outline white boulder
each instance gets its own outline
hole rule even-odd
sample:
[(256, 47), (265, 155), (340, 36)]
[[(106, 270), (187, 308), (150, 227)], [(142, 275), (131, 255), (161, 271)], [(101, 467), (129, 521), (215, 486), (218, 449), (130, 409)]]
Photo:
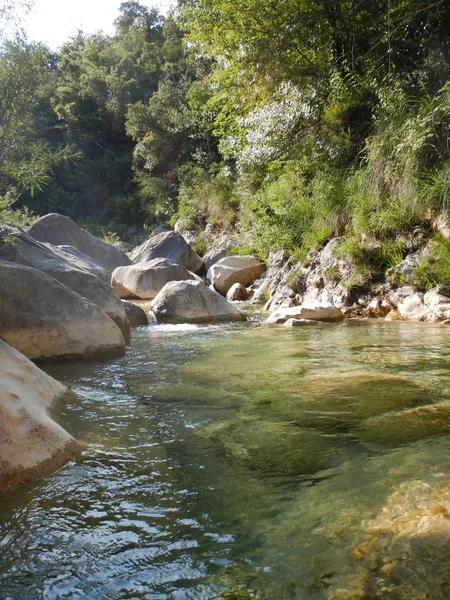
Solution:
[(50, 377), (17, 351), (0, 339), (0, 492), (6, 491), (46, 475), (59, 468), (69, 460), (80, 453), (81, 448), (74, 438), (49, 416), (49, 411), (57, 408), (59, 404), (74, 396), (70, 390)]
[(141, 262), (136, 264), (115, 269), (111, 278), (111, 285), (121, 298), (128, 298), (151, 299), (155, 298), (165, 285), (170, 281), (191, 280), (195, 280), (196, 276), (183, 267), (166, 258), (158, 258), (147, 262)]
[(291, 319), (317, 321), (338, 321), (343, 320), (344, 316), (340, 309), (331, 305), (327, 305), (311, 304), (312, 305), (303, 304), (302, 306), (298, 306), (287, 308), (281, 308), (276, 310), (270, 315), (266, 321), (267, 324), (281, 324)]
[(252, 283), (257, 279), (265, 272), (266, 267), (257, 256), (228, 256), (217, 261), (207, 272), (207, 279), (209, 279), (216, 290), (223, 295), (226, 295), (228, 291), (236, 282), (246, 286)]
[(167, 323), (202, 323), (228, 321), (245, 321), (246, 317), (233, 305), (212, 289), (197, 281), (178, 281), (167, 283), (152, 303), (152, 309), (158, 322)]

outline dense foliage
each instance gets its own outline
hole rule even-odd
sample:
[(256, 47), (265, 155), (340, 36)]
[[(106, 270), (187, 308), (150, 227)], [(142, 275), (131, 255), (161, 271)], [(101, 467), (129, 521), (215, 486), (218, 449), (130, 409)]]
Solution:
[(45, 47), (20, 40), (3, 44), (0, 59), (0, 210), (23, 220), (30, 214), (59, 211), (90, 225), (96, 224), (122, 235), (131, 227), (180, 220), (187, 227), (199, 227), (208, 221), (231, 227), (238, 223), (249, 232), (246, 249), (263, 254), (281, 247), (300, 257), (334, 236), (345, 236), (345, 249), (361, 261), (375, 247), (377, 259), (366, 259), (370, 268), (388, 270), (422, 236), (427, 236), (432, 215), (450, 208), (450, 44), (450, 4), (445, 0), (245, 0), (233, 4), (225, 0), (180, 0), (177, 9), (166, 19), (135, 1), (123, 2), (113, 36), (78, 34), (54, 54)]

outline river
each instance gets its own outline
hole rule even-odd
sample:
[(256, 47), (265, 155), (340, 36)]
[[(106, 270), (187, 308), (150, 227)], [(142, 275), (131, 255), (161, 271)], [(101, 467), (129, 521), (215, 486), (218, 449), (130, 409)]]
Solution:
[[(250, 323), (219, 326), (155, 325), (135, 329), (128, 354), (115, 360), (46, 365), (46, 372), (73, 388), (79, 398), (56, 418), (76, 438), (87, 444), (83, 456), (47, 478), (3, 496), (0, 501), (0, 600), (109, 599), (113, 600), (241, 598), (318, 600), (332, 598), (448, 598), (444, 580), (450, 581), (449, 540), (437, 539), (432, 527), (425, 542), (417, 547), (413, 531), (398, 552), (399, 532), (389, 529), (396, 509), (404, 511), (408, 524), (422, 518), (432, 501), (431, 514), (443, 519), (450, 471), (450, 328), (441, 325), (348, 321), (341, 324), (316, 324), (294, 329), (263, 326), (256, 315)], [(385, 524), (383, 543), (379, 543), (380, 518)]]

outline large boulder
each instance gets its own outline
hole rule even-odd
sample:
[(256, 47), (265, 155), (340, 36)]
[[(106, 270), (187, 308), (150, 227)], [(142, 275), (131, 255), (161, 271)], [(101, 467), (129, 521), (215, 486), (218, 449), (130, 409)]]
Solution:
[(45, 245), (51, 250), (70, 260), (73, 264), (89, 272), (105, 282), (109, 284), (111, 276), (109, 271), (103, 268), (90, 257), (72, 246), (64, 245), (55, 246), (47, 243)]
[(74, 438), (52, 419), (48, 412), (73, 396), (70, 390), (50, 377), (17, 351), (0, 339), (0, 492), (6, 491), (50, 473), (59, 468), (66, 462), (80, 453), (81, 448)]
[(114, 320), (121, 330), (125, 340), (129, 342), (130, 328), (128, 320), (120, 299), (110, 286), (95, 275), (88, 265), (84, 266), (82, 260), (56, 247), (38, 242), (20, 229), (0, 222), (0, 259), (30, 267), (40, 270), (81, 295), (96, 306)]
[(313, 304), (309, 305), (305, 304), (304, 305), (287, 308), (281, 308), (276, 310), (270, 315), (266, 321), (267, 324), (280, 324), (292, 319), (301, 320), (326, 321), (341, 321), (344, 317), (342, 310), (331, 305), (325, 305)]
[(158, 258), (153, 260), (115, 269), (111, 278), (111, 285), (121, 298), (128, 298), (151, 299), (155, 298), (165, 285), (170, 281), (195, 280), (195, 276), (186, 269), (169, 259), (165, 258)]
[(325, 434), (305, 429), (299, 428), (296, 423), (270, 421), (248, 416), (242, 416), (231, 421), (221, 420), (217, 423), (206, 425), (196, 430), (197, 435), (212, 444), (216, 451), (226, 456), (227, 460), (250, 470), (254, 476), (260, 473), (278, 476), (310, 474), (323, 469), (330, 468), (339, 460), (339, 454), (335, 447)]
[(442, 435), (448, 435), (450, 431), (450, 402), (446, 401), (406, 409), (399, 411), (386, 413), (369, 418), (363, 422), (356, 432), (359, 440), (365, 443), (373, 443), (378, 445), (399, 446), (412, 443), (424, 438)]
[(215, 264), (220, 260), (228, 256), (230, 252), (226, 248), (222, 247), (221, 248), (213, 249), (208, 252), (204, 255), (203, 259), (205, 263), (206, 272)]
[(167, 283), (152, 303), (152, 308), (158, 322), (169, 323), (200, 323), (230, 321), (245, 321), (246, 317), (234, 306), (226, 300), (219, 294), (198, 281), (177, 281)]
[(125, 342), (122, 334), (115, 322), (96, 306), (55, 279), (40, 271), (29, 267), (0, 260), (0, 337), (29, 358), (43, 360), (111, 356), (123, 354), (125, 349)]
[(56, 213), (51, 213), (39, 219), (26, 230), (35, 239), (42, 242), (47, 242), (53, 245), (68, 245), (74, 247), (91, 258), (110, 273), (117, 267), (131, 264), (130, 259), (120, 250), (109, 244), (104, 243), (91, 234), (83, 230), (73, 221), (69, 218)]
[(216, 290), (225, 296), (234, 283), (239, 283), (246, 287), (257, 279), (265, 272), (266, 268), (265, 264), (258, 258), (254, 256), (229, 256), (219, 260), (208, 270), (207, 277), (211, 282)]
[(203, 263), (202, 259), (198, 256), (185, 240), (182, 235), (173, 231), (158, 233), (160, 234), (154, 236), (133, 250), (130, 254), (130, 258), (135, 262), (143, 262), (150, 261), (157, 258), (166, 258), (171, 260), (192, 272), (197, 273), (201, 270)]

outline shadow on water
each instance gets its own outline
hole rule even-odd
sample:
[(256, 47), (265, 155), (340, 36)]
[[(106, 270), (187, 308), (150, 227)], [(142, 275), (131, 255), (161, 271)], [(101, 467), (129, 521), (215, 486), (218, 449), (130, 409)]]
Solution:
[[(126, 599), (207, 599), (227, 593), (229, 598), (305, 599), (407, 598), (448, 598), (445, 581), (450, 577), (448, 545), (436, 532), (444, 530), (450, 503), (445, 487), (450, 478), (450, 331), (444, 327), (396, 323), (350, 322), (291, 330), (250, 324), (223, 326), (151, 326), (134, 330), (133, 344), (127, 355), (116, 360), (46, 365), (47, 372), (75, 389), (79, 399), (61, 414), (60, 423), (88, 446), (82, 458), (42, 481), (2, 497), (0, 508), (0, 598), (15, 600), (97, 598)], [(423, 583), (416, 583), (418, 569)]]

